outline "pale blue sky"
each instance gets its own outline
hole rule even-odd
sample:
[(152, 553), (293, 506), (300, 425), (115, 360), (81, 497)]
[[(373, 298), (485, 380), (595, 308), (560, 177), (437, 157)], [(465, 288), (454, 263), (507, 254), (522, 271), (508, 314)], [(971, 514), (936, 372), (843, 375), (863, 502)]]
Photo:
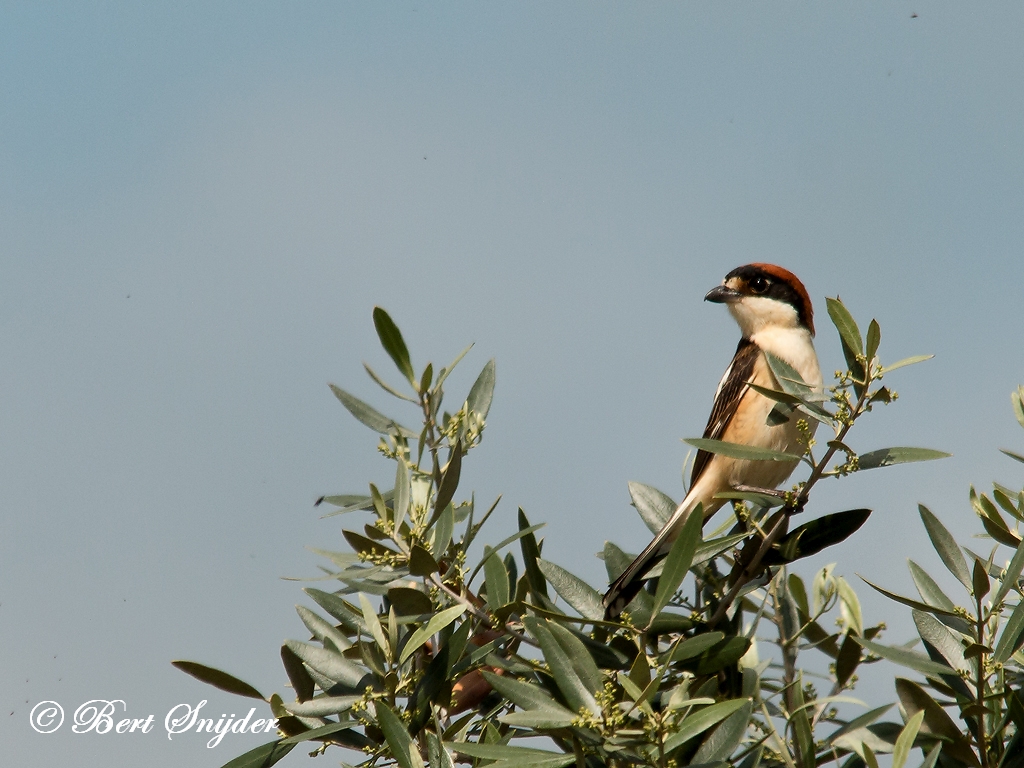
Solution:
[[(300, 589), (279, 575), (315, 575), (318, 559), (302, 547), (341, 548), (338, 519), (320, 520), (311, 502), (320, 494), (359, 491), (388, 472), (370, 433), (350, 419), (326, 387), (328, 380), (384, 407), (359, 363), (390, 370), (370, 324), (373, 304), (385, 305), (403, 330), (417, 364), (446, 363), (469, 341), (477, 344), (448, 391), (464, 392), (483, 363), (495, 356), (499, 381), (484, 443), (464, 467), (463, 485), (485, 499), (505, 494), (492, 537), (512, 529), (517, 505), (547, 526), (545, 554), (602, 587), (603, 565), (592, 556), (608, 537), (636, 551), (649, 535), (628, 504), (626, 481), (641, 479), (678, 497), (685, 436), (698, 436), (738, 334), (726, 312), (701, 300), (731, 267), (754, 260), (781, 262), (803, 278), (818, 308), (818, 349), (827, 374), (842, 360), (823, 297), (840, 293), (861, 323), (879, 318), (884, 360), (934, 352), (936, 360), (892, 375), (900, 402), (871, 416), (851, 442), (860, 449), (919, 444), (956, 453), (944, 462), (874, 472), (819, 488), (813, 513), (870, 505), (877, 511), (858, 536), (803, 569), (836, 560), (840, 574), (869, 573), (907, 592), (906, 556), (940, 569), (916, 516), (920, 500), (965, 538), (979, 528), (966, 501), (970, 483), (1022, 485), (1022, 471), (996, 449), (1024, 447), (1007, 395), (1024, 377), (1020, 338), (1024, 193), (1024, 12), (1018, 4), (866, 4), (336, 4), (3, 4), (0, 8), (0, 634), (0, 740), (14, 765), (219, 765), (261, 740), (237, 737), (209, 751), (197, 737), (34, 734), (27, 713), (36, 701), (53, 698), (70, 710), (89, 698), (122, 698), (139, 718), (206, 697), (212, 710), (245, 713), (248, 704), (188, 679), (168, 663), (182, 656), (226, 668), (267, 692), (286, 692), (277, 647), (304, 631), (293, 611)], [(913, 629), (903, 612), (865, 594), (867, 620), (889, 619), (891, 641), (908, 640)], [(284, 765), (305, 763), (300, 749)]]

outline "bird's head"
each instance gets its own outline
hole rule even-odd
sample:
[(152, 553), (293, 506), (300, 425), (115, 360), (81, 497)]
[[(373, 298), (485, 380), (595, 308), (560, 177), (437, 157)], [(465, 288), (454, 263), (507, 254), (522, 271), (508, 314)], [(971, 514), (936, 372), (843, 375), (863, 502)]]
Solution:
[(781, 267), (765, 263), (752, 263), (735, 269), (728, 273), (721, 284), (707, 293), (704, 300), (726, 305), (739, 325), (745, 338), (749, 338), (759, 331), (769, 327), (788, 328), (803, 328), (814, 336), (813, 310), (809, 296), (803, 284), (793, 273)]

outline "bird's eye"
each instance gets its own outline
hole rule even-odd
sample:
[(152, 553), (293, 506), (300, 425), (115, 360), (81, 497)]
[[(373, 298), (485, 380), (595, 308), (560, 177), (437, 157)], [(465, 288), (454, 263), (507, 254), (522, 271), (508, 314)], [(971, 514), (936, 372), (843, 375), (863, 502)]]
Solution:
[(770, 284), (768, 279), (760, 276), (756, 276), (751, 279), (748, 284), (752, 292), (756, 294), (762, 294), (768, 290)]

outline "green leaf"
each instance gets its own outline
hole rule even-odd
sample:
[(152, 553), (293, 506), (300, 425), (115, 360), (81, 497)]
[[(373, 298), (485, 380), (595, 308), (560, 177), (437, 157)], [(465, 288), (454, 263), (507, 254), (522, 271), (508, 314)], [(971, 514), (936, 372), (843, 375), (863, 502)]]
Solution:
[(362, 611), (364, 621), (369, 630), (370, 635), (384, 654), (390, 658), (392, 652), (380, 621), (378, 615), (365, 594), (361, 593), (358, 595)]
[(519, 712), (504, 716), (501, 720), (510, 724), (539, 729), (567, 727), (578, 718), (575, 713), (562, 706), (536, 685), (526, 683), (509, 678), (495, 675), (486, 670), (482, 670), (482, 674), (495, 691), (525, 711)]
[(414, 576), (424, 577), (429, 576), (439, 570), (439, 566), (431, 554), (422, 546), (416, 544), (410, 549), (409, 564), (409, 573)]
[[(705, 563), (746, 538), (747, 533), (741, 533), (705, 541), (699, 544), (694, 555), (691, 568)], [(649, 577), (653, 577), (655, 573), (654, 569), (649, 573)]]
[(399, 664), (404, 664), (407, 659), (432, 636), (449, 625), (465, 612), (466, 608), (460, 604), (444, 610), (433, 616), (426, 624), (414, 631), (405, 644), (399, 659)]
[(547, 620), (546, 624), (549, 631), (568, 656), (575, 671), (588, 690), (595, 694), (603, 688), (604, 679), (585, 644), (568, 629), (551, 620)]
[(1005, 449), (999, 449), (1003, 454), (1019, 462), (1024, 463), (1024, 455), (1019, 454)]
[(446, 746), (455, 752), (471, 757), (481, 758), (485, 760), (507, 760), (532, 757), (538, 759), (566, 757), (566, 755), (545, 750), (499, 744), (488, 744), (468, 742), (446, 742)]
[(315, 690), (315, 682), (300, 658), (286, 645), (282, 645), (280, 651), (281, 659), (290, 683), (296, 695), (297, 700), (301, 702), (313, 698)]
[[(980, 518), (987, 533), (996, 541), (1009, 547), (1016, 549), (1021, 542), (1020, 537), (1010, 531), (996, 506), (983, 493), (979, 496), (972, 485), (970, 492), (970, 498), (972, 506)], [(997, 491), (994, 495), (1016, 514), (1016, 511), (1006, 496)]]
[(382, 346), (394, 362), (399, 371), (404, 375), (411, 385), (416, 386), (415, 374), (412, 367), (408, 350), (401, 333), (386, 311), (378, 306), (373, 309), (373, 322)]
[(449, 504), (443, 510), (434, 524), (431, 536), (429, 552), (436, 553), (439, 558), (444, 556), (451, 542), (455, 524), (455, 514), (453, 505)]
[(843, 342), (851, 351), (858, 355), (864, 355), (863, 342), (859, 329), (854, 319), (846, 307), (839, 299), (827, 298), (827, 311)]
[(924, 712), (924, 719), (920, 733), (939, 738), (944, 741), (944, 752), (962, 763), (973, 766), (980, 766), (977, 756), (972, 749), (970, 740), (961, 731), (945, 711), (921, 686), (905, 678), (896, 678), (896, 690), (901, 704), (907, 715), (911, 717), (919, 712)]
[(776, 547), (768, 553), (763, 562), (767, 565), (787, 563), (816, 554), (826, 548), (842, 542), (860, 528), (867, 520), (871, 513), (871, 509), (856, 509), (829, 514), (800, 525), (781, 540)]
[(461, 441), (457, 441), (450, 453), (449, 460), (438, 488), (434, 509), (434, 513), (428, 527), (439, 517), (453, 499), (459, 483), (461, 471), (462, 455)]
[(427, 392), (430, 388), (433, 377), (433, 368), (432, 363), (428, 363), (421, 376), (419, 386), (419, 392)]
[(1024, 643), (1024, 601), (1021, 601), (1014, 609), (1001, 632), (995, 650), (993, 660), (998, 663), (1005, 664), (1009, 659)]
[[(539, 547), (534, 534), (528, 533), (520, 541), (521, 552), (523, 556), (524, 568), (531, 592), (534, 596), (534, 600), (539, 602), (546, 601), (548, 597), (545, 578), (538, 565), (539, 555)], [(520, 530), (524, 530), (530, 527), (529, 522), (523, 510), (519, 507), (518, 514), (518, 525)]]
[(206, 683), (224, 691), (238, 695), (263, 700), (267, 699), (256, 689), (247, 683), (223, 671), (191, 661), (180, 660), (170, 662), (178, 669)]
[(630, 480), (628, 487), (633, 506), (636, 508), (642, 519), (652, 533), (658, 533), (668, 521), (677, 508), (676, 502), (660, 491), (650, 486)]
[(950, 571), (969, 591), (973, 589), (971, 577), (968, 571), (964, 556), (952, 535), (932, 512), (922, 505), (919, 505), (919, 512), (933, 546), (944, 564)]
[(383, 389), (390, 394), (400, 399), (413, 403), (418, 403), (415, 399), (399, 391), (390, 385), (372, 369), (369, 365), (364, 362), (364, 368), (373, 381), (379, 385)]
[(684, 718), (675, 732), (666, 739), (665, 746), (666, 755), (720, 722), (750, 703), (748, 699), (736, 699), (718, 703), (700, 710)]
[(330, 383), (330, 388), (337, 398), (355, 418), (375, 432), (385, 435), (397, 434), (408, 439), (416, 439), (418, 435), (389, 418), (383, 415), (361, 400)]
[(918, 355), (905, 358), (883, 368), (883, 372), (886, 373), (897, 369), (903, 367), (919, 363), (933, 358), (935, 355)]
[(286, 640), (285, 646), (316, 672), (333, 681), (355, 690), (366, 674), (366, 671), (334, 651), (294, 640)]
[(1017, 391), (1011, 393), (1011, 401), (1014, 414), (1019, 424), (1024, 428), (1024, 387), (1018, 387)]
[(951, 674), (953, 670), (947, 665), (938, 663), (923, 655), (905, 648), (886, 646), (859, 637), (855, 637), (856, 642), (872, 653), (900, 665), (919, 672), (927, 676), (940, 677)]
[(869, 452), (858, 455), (858, 471), (900, 464), (932, 460), (950, 457), (952, 454), (945, 452), (931, 449), (910, 447), (893, 447)]
[(860, 647), (853, 639), (852, 634), (847, 634), (839, 648), (835, 663), (835, 674), (838, 685), (843, 688), (850, 679), (862, 660), (862, 652)]
[(958, 616), (954, 609), (941, 608), (936, 606), (914, 600), (889, 591), (877, 585), (858, 574), (861, 579), (871, 587), (880, 593), (893, 600), (900, 603), (922, 611), (949, 616)]
[(399, 457), (396, 462), (396, 476), (394, 489), (395, 493), (393, 505), (394, 513), (394, 526), (395, 536), (398, 536), (398, 532), (410, 508), (411, 487), (410, 483), (409, 468), (404, 459)]
[(903, 768), (911, 750), (926, 713), (922, 710), (911, 717), (897, 739), (893, 753), (892, 768)]
[(869, 324), (866, 339), (865, 357), (870, 364), (877, 352), (881, 338), (880, 328), (876, 320), (872, 319)]
[(342, 534), (354, 551), (361, 553), (371, 553), (375, 555), (397, 556), (398, 552), (378, 542), (376, 542), (361, 534), (348, 530), (343, 530)]
[(492, 612), (505, 605), (509, 602), (509, 577), (500, 556), (489, 548), (485, 546), (485, 555), (483, 563), (487, 593), (487, 603)]
[(394, 587), (387, 590), (388, 601), (400, 616), (418, 616), (433, 612), (433, 605), (429, 596), (420, 590), (408, 587)]
[(280, 740), (276, 740), (259, 746), (231, 760), (221, 768), (269, 768), (286, 756), (294, 747), (293, 743), (287, 744)]
[(726, 638), (724, 633), (717, 631), (712, 631), (682, 640), (671, 653), (670, 659), (665, 660), (675, 662), (697, 657)]
[(552, 562), (539, 559), (535, 562), (540, 571), (557, 593), (563, 599), (584, 618), (595, 620), (601, 620), (604, 616), (604, 610), (600, 594), (581, 579)]
[(844, 736), (867, 726), (873, 723), (894, 705), (888, 704), (872, 710), (850, 721), (828, 736), (825, 741), (825, 745), (831, 745)]
[(990, 581), (987, 573), (984, 564), (976, 560), (973, 567), (972, 574), (973, 595), (978, 599), (980, 599), (987, 595), (990, 589)]
[(802, 456), (772, 450), (716, 440), (700, 438), (685, 438), (684, 442), (700, 450), (725, 456), (731, 458), (750, 460), (793, 461), (798, 461)]
[(1000, 579), (1000, 585), (994, 597), (994, 604), (998, 604), (1002, 602), (1011, 590), (1015, 588), (1024, 568), (1024, 546), (1018, 546), (1015, 552)]
[(327, 725), (305, 731), (290, 737), (281, 740), (280, 744), (292, 745), (334, 734), (336, 739), (346, 737), (350, 738), (354, 736), (359, 739), (366, 738), (350, 729), (359, 725), (358, 721), (350, 720), (338, 722), (331, 722)]
[(584, 708), (598, 716), (601, 710), (596, 701), (593, 694), (575, 671), (571, 659), (548, 629), (546, 621), (532, 617), (528, 617), (523, 620), (524, 625), (538, 642), (555, 681), (570, 707), (575, 711)]
[(362, 700), (362, 694), (345, 696), (322, 696), (303, 702), (295, 702), (284, 704), (290, 713), (303, 717), (322, 717), (339, 714), (351, 710), (353, 704)]
[(368, 631), (362, 621), (361, 612), (357, 612), (355, 608), (347, 603), (344, 599), (335, 594), (312, 588), (306, 588), (302, 590), (308, 595), (333, 617), (346, 627), (354, 631)]
[(401, 768), (424, 768), (424, 764), (416, 746), (399, 716), (383, 702), (378, 700), (374, 702), (377, 722), (383, 732), (395, 760)]
[(657, 616), (668, 603), (679, 588), (692, 563), (697, 546), (702, 540), (701, 535), (703, 516), (699, 509), (695, 509), (688, 517), (672, 546), (664, 562), (662, 573), (659, 579), (654, 601), (653, 615)]
[(752, 641), (748, 638), (740, 636), (741, 637), (728, 637), (720, 643), (702, 653), (698, 658), (695, 672), (699, 675), (709, 675), (736, 664), (746, 653), (749, 649)]
[(728, 760), (739, 744), (746, 732), (752, 709), (752, 702), (747, 701), (742, 707), (724, 720), (710, 735), (702, 744), (690, 762), (692, 766)]
[(475, 344), (470, 344), (460, 352), (449, 366), (440, 370), (435, 386), (435, 391), (440, 391), (441, 386), (450, 374), (458, 364), (472, 348)]
[(795, 682), (790, 692), (792, 699), (792, 707), (788, 719), (796, 739), (797, 752), (796, 756), (803, 768), (815, 768), (815, 754), (813, 734), (803, 695), (803, 679), (801, 674)]
[(912, 560), (908, 560), (908, 567), (920, 595), (927, 605), (939, 607), (952, 615), (955, 611), (955, 604), (941, 589), (928, 573)]
[(964, 648), (958, 639), (940, 622), (928, 613), (915, 610), (912, 615), (917, 630), (922, 639), (933, 648), (952, 669), (961, 673), (971, 673), (971, 667), (964, 655)]
[(495, 382), (495, 361), (492, 359), (487, 362), (471, 388), (466, 401), (468, 411), (478, 413), (485, 420), (490, 410)]

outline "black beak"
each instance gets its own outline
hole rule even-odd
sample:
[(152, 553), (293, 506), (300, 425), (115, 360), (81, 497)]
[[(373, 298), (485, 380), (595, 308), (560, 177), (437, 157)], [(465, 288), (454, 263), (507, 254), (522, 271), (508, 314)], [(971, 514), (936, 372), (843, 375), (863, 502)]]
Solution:
[(705, 301), (709, 301), (715, 303), (729, 303), (742, 297), (741, 293), (723, 285), (715, 287), (706, 294)]

